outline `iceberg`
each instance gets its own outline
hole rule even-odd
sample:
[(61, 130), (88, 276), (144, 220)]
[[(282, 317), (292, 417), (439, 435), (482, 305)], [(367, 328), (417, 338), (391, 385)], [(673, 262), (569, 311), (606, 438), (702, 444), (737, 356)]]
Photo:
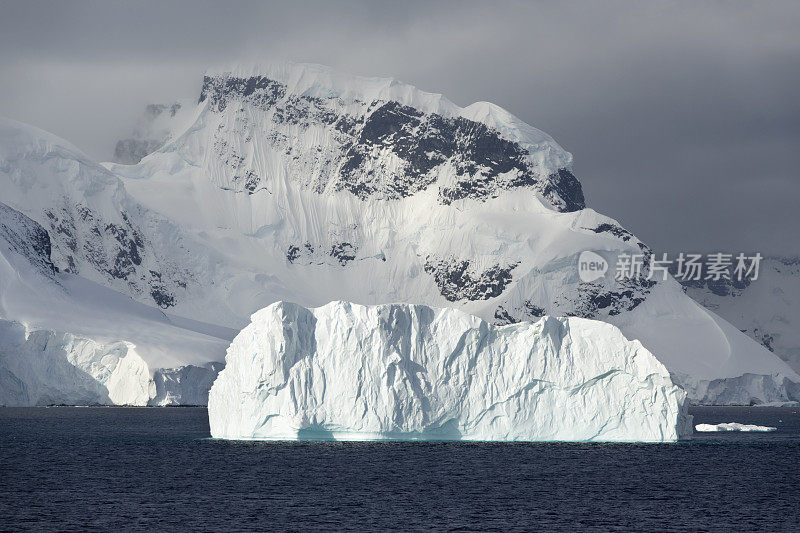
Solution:
[(208, 391), (222, 368), (224, 364), (211, 362), (201, 366), (187, 365), (176, 368), (163, 368), (155, 370), (153, 377), (156, 392), (154, 397), (150, 399), (148, 406), (202, 406), (207, 405), (208, 397)]
[(614, 325), (589, 319), (544, 317), (538, 321), (496, 326), (458, 310), (407, 304), (365, 306), (339, 300), (314, 309), (280, 301), (252, 314), (250, 323), (236, 336), (227, 351), (226, 365), (210, 389), (208, 407), (211, 435), (216, 438), (250, 440), (387, 440), (568, 441), (675, 441), (692, 433), (691, 416), (687, 414), (686, 393), (672, 382), (668, 370), (638, 340), (628, 341)]

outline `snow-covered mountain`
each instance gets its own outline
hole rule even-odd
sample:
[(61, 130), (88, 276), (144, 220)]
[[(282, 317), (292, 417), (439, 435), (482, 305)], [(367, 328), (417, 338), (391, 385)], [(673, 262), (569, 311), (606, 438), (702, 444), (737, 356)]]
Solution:
[(796, 371), (800, 371), (800, 290), (800, 258), (768, 257), (761, 261), (758, 279), (751, 281), (724, 280), (710, 281), (706, 280), (681, 282), (689, 296), (716, 313), (787, 362)]
[(332, 302), (315, 310), (280, 301), (253, 314), (250, 324), (235, 338), (227, 352), (226, 365), (209, 393), (209, 420), (212, 437), (234, 439), (291, 439), (379, 440), (384, 439), (542, 441), (674, 441), (692, 434), (691, 416), (686, 411), (686, 392), (674, 385), (666, 368), (637, 341), (628, 341), (616, 327), (593, 319), (544, 317), (535, 323), (495, 326), (454, 309), (402, 304), (363, 306), (346, 302)]
[[(686, 296), (676, 281), (615, 280), (611, 274), (618, 253), (650, 253), (649, 248), (612, 219), (586, 208), (580, 184), (571, 171), (572, 157), (547, 136), (497, 106), (481, 102), (462, 108), (441, 97), (390, 79), (350, 77), (320, 66), (286, 64), (207, 73), (196, 105), (183, 116), (186, 126), (136, 165), (95, 164), (68, 143), (36, 129), (5, 120), (0, 126), (0, 201), (39, 225), (50, 236), (50, 262), (58, 271), (54, 285), (64, 287), (63, 277), (111, 293), (148, 316), (148, 327), (117, 330), (114, 340), (131, 341), (151, 369), (222, 360), (224, 345), (256, 310), (281, 299), (314, 308), (336, 299), (366, 304), (404, 302), (453, 307), (498, 324), (537, 319), (542, 315), (591, 317), (617, 325), (629, 339), (638, 339), (666, 365), (695, 401), (737, 403), (778, 401), (796, 397), (800, 377), (780, 359)], [(50, 316), (45, 296), (38, 312), (35, 304), (23, 315), (19, 303), (3, 311), (3, 318), (74, 334), (75, 325)], [(579, 254), (593, 249), (610, 261), (610, 272), (592, 283), (581, 283), (576, 266)], [(83, 287), (66, 287), (70, 298), (83, 299)], [(104, 336), (114, 329), (113, 319), (98, 329)], [(160, 332), (143, 342), (150, 323)]]
[(160, 148), (166, 143), (174, 138), (175, 134), (183, 131), (187, 126), (195, 106), (193, 100), (179, 100), (174, 102), (162, 104), (149, 104), (129, 138), (119, 140), (115, 146), (114, 161), (123, 164), (136, 164), (145, 156)]
[[(162, 299), (159, 267), (148, 269), (160, 263), (142, 229), (133, 222), (131, 212), (138, 212), (134, 201), (126, 195), (120, 180), (60, 139), (20, 123), (0, 120), (0, 288), (0, 405), (83, 404), (148, 404), (205, 403), (208, 389), (222, 366), (217, 363), (235, 330), (168, 316), (151, 304)], [(150, 305), (133, 300), (130, 295), (147, 294)], [(38, 221), (11, 206), (23, 208)]]

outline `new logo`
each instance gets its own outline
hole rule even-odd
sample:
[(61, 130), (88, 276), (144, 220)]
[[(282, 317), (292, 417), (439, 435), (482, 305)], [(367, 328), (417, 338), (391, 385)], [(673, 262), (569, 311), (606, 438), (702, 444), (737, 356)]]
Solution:
[(585, 251), (580, 254), (578, 261), (578, 271), (581, 281), (586, 282), (590, 282), (600, 278), (605, 274), (608, 269), (608, 263), (603, 257), (596, 253), (591, 251)]

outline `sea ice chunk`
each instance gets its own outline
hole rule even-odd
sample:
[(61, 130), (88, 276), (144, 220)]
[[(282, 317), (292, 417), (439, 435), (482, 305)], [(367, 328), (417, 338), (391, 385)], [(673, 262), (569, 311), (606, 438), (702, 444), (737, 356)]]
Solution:
[(755, 432), (765, 432), (776, 431), (776, 427), (753, 425), (730, 422), (732, 423), (708, 424), (699, 424), (695, 426), (695, 430), (699, 432), (719, 432), (732, 431)]

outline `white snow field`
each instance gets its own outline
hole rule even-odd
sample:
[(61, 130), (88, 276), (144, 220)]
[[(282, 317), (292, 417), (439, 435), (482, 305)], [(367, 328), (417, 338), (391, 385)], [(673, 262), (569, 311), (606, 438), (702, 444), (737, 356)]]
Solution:
[(767, 432), (776, 431), (776, 427), (753, 425), (730, 422), (732, 423), (708, 424), (699, 424), (695, 426), (695, 430), (699, 432), (726, 432), (731, 431), (754, 432)]
[(796, 371), (800, 371), (800, 257), (766, 257), (761, 261), (758, 280), (750, 282), (722, 280), (715, 282), (685, 282), (684, 287), (688, 295), (729, 322), (787, 362)]
[(366, 306), (337, 301), (315, 309), (279, 301), (253, 314), (251, 323), (238, 334), (227, 351), (226, 365), (209, 392), (209, 417), (212, 437), (230, 439), (296, 439), (373, 440), (388, 439), (520, 441), (674, 441), (691, 433), (691, 418), (686, 411), (686, 392), (672, 383), (667, 369), (637, 341), (628, 341), (615, 326), (587, 319), (542, 317), (538, 322), (496, 326), (457, 310), (405, 304)]
[[(132, 344), (156, 380), (156, 369), (221, 362), (229, 342), (253, 312), (277, 301), (292, 301), (309, 308), (340, 299), (370, 305), (396, 302), (455, 308), (497, 325), (537, 320), (544, 315), (590, 318), (612, 323), (655, 355), (696, 403), (753, 404), (798, 400), (800, 376), (779, 358), (685, 295), (676, 281), (614, 280), (615, 259), (619, 253), (651, 253), (648, 247), (614, 220), (586, 208), (580, 184), (571, 172), (572, 157), (548, 136), (493, 104), (482, 102), (461, 108), (442, 97), (390, 79), (347, 76), (317, 65), (284, 64), (246, 69), (223, 70), (206, 74), (198, 103), (157, 124), (165, 144), (135, 165), (97, 164), (67, 142), (33, 127), (0, 119), (0, 201), (7, 213), (5, 269), (0, 271), (0, 319), (22, 323), (25, 329), (67, 333), (103, 345)], [(578, 256), (591, 249), (610, 261), (607, 275), (589, 283), (581, 282), (577, 269)], [(199, 387), (207, 381), (185, 378)]]

